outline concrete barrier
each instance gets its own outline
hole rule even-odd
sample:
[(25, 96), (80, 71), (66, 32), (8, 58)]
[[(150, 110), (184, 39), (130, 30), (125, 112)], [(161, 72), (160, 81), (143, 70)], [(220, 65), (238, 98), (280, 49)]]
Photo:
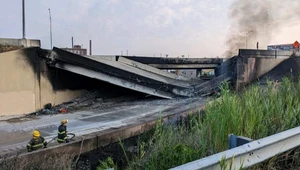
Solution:
[(41, 47), (41, 42), (40, 40), (28, 39), (18, 39), (4, 38), (0, 38), (0, 44), (5, 45), (19, 46), (28, 47)]

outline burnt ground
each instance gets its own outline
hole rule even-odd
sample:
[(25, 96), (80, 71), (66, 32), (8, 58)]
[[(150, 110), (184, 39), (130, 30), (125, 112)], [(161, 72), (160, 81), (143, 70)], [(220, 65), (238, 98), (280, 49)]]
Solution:
[[(73, 162), (76, 166), (75, 170), (87, 170), (91, 169), (92, 170), (96, 169), (100, 165), (100, 161), (106, 161), (108, 157), (111, 157), (118, 169), (119, 170), (125, 169), (128, 164), (126, 157), (131, 161), (138, 157), (140, 150), (139, 152), (139, 147), (142, 142), (146, 143), (150, 142), (149, 141), (152, 137), (155, 131), (155, 128), (151, 130), (140, 135), (136, 136), (114, 143), (108, 145), (100, 148), (91, 152), (79, 155), (80, 156), (76, 165), (77, 157), (77, 155), (74, 159)], [(189, 120), (192, 116), (190, 115), (186, 117), (181, 117), (176, 123), (175, 121), (175, 125), (184, 125), (184, 127), (188, 129), (189, 127)], [(204, 113), (205, 112), (199, 112), (201, 113), (195, 115), (193, 116), (198, 116), (202, 117)], [(144, 149), (145, 150), (147, 150), (147, 144)], [(121, 145), (123, 145), (123, 149), (122, 147)]]
[[(100, 165), (100, 161), (106, 161), (109, 156), (113, 159), (115, 165), (121, 170), (126, 168), (128, 164), (126, 157), (126, 155), (130, 162), (136, 158), (137, 158), (140, 153), (139, 147), (142, 142), (146, 144), (144, 150), (146, 152), (148, 148), (147, 144), (152, 137), (155, 132), (155, 127), (151, 130), (143, 133), (143, 134), (126, 139), (118, 142), (107, 145), (91, 152), (79, 155), (78, 161), (76, 165), (77, 158), (77, 156), (75, 157), (73, 162), (76, 164), (75, 170), (86, 170), (90, 169), (94, 170)], [(173, 123), (164, 123), (163, 126), (172, 125), (178, 126), (182, 126), (187, 129), (191, 130), (189, 124), (191, 118), (201, 118), (206, 115), (204, 111), (200, 111), (199, 113), (186, 116), (188, 117), (180, 117), (180, 119)], [(157, 102), (162, 102), (161, 100)], [(122, 146), (120, 146), (123, 145), (123, 149)]]
[[(132, 137), (125, 140), (121, 141), (121, 143), (114, 143), (104, 147), (102, 147), (97, 150), (95, 150), (91, 152), (80, 155), (80, 157), (76, 165), (76, 170), (91, 170), (95, 169), (99, 166), (100, 162), (101, 161), (105, 161), (110, 156), (113, 160), (115, 165), (120, 169), (125, 169), (125, 168), (127, 164), (126, 158), (123, 150), (121, 144), (123, 145), (126, 153), (129, 159), (131, 158), (138, 153), (137, 145), (138, 147), (139, 140), (141, 140), (137, 135), (136, 137)], [(76, 161), (77, 157), (75, 157), (74, 162)], [(141, 135), (144, 136), (146, 135)]]

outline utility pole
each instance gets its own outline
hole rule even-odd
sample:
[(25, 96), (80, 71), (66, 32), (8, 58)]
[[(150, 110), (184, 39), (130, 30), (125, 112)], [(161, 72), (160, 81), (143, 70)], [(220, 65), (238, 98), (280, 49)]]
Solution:
[(71, 46), (72, 44), (71, 48), (74, 48), (74, 42), (73, 37), (72, 35), (71, 42)]
[(25, 0), (22, 0), (22, 21), (23, 25), (22, 23), (23, 29), (23, 39), (25, 39)]
[[(52, 50), (52, 28), (51, 15), (51, 11), (49, 7), (48, 11), (49, 9), (49, 13), (50, 27), (50, 44)], [(72, 46), (72, 48), (73, 48), (73, 47)]]
[(90, 44), (89, 45), (90, 51), (90, 55), (92, 55), (92, 40), (89, 41)]

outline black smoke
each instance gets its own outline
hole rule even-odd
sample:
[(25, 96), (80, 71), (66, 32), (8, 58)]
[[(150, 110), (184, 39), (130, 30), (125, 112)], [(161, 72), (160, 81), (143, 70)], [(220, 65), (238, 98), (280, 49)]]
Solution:
[[(289, 25), (295, 24), (299, 19), (298, 15), (300, 11), (300, 1), (296, 0), (284, 0), (286, 1), (278, 0), (234, 0), (230, 8), (229, 15), (230, 25), (227, 36), (226, 40), (227, 50), (225, 54), (228, 57), (238, 54), (238, 49), (252, 48), (252, 49), (256, 48), (256, 43), (259, 42), (260, 49), (266, 49), (267, 45), (271, 42), (273, 36), (280, 33), (280, 31), (283, 27), (287, 27)], [(297, 38), (295, 36), (295, 41)]]

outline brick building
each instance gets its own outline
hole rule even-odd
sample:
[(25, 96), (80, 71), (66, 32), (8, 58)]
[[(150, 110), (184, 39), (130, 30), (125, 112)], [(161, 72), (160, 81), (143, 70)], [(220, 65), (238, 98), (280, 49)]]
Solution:
[(80, 45), (74, 45), (73, 48), (60, 48), (62, 49), (76, 54), (83, 55), (87, 55), (87, 49), (82, 48)]

